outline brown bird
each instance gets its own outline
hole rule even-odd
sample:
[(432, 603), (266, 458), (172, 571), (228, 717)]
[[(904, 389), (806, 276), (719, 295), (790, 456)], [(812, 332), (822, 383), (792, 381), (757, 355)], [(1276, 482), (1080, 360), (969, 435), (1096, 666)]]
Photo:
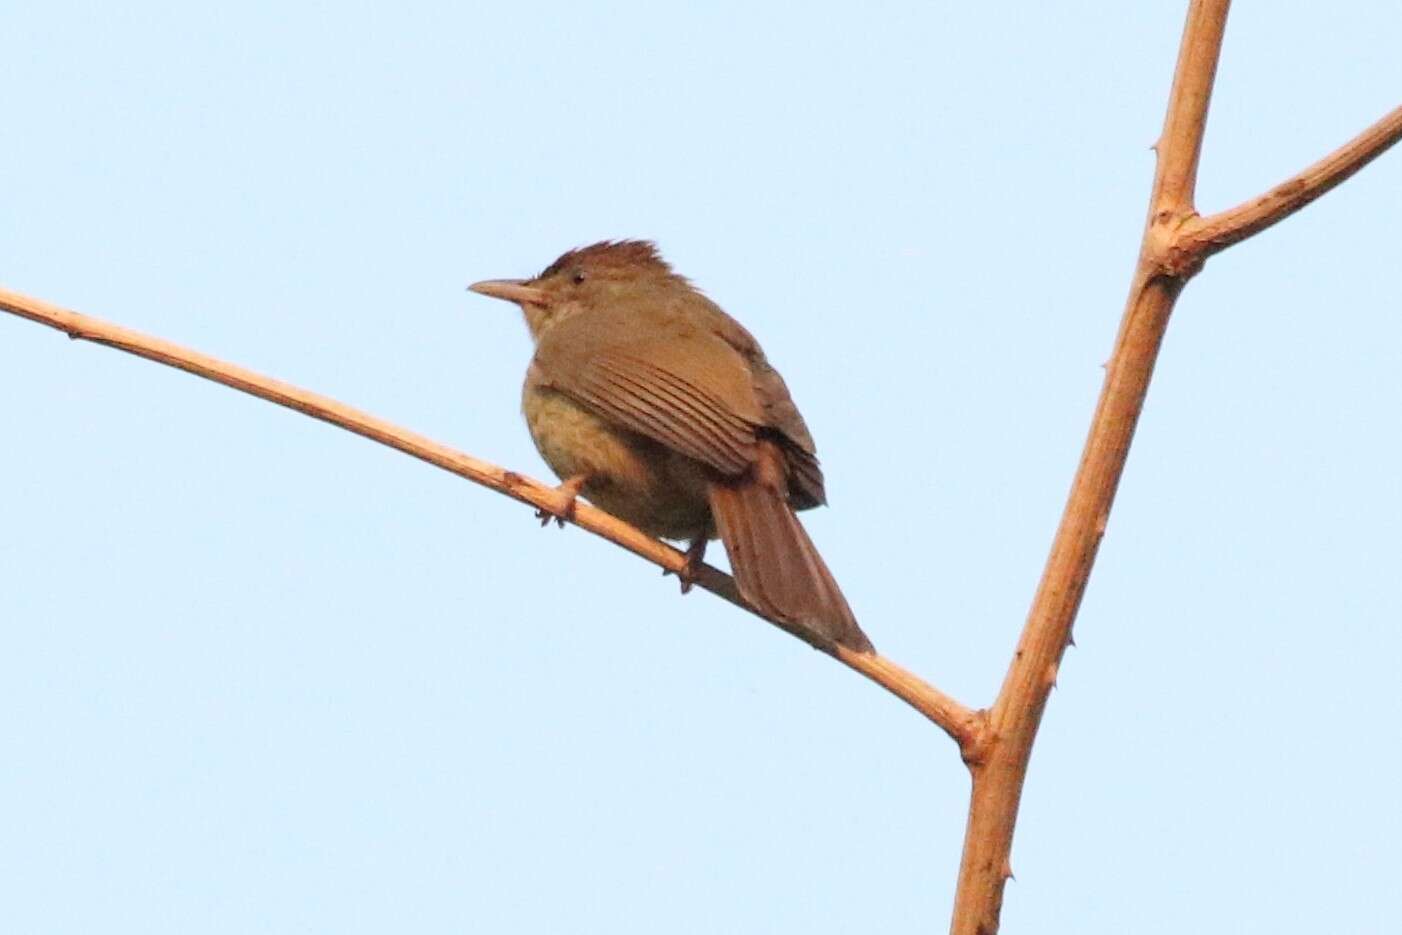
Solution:
[[(531, 280), (488, 280), (470, 286), (473, 291), (519, 304), (536, 347), (523, 387), (523, 411), (535, 444), (572, 498), (580, 493), (602, 509), (657, 537), (689, 541), (688, 569), (699, 568), (708, 539), (723, 539), (741, 596), (763, 613), (831, 642), (868, 653), (873, 648), (794, 511), (825, 503), (824, 485), (813, 440), (780, 375), (769, 364), (754, 337), (670, 267), (648, 241), (603, 242), (566, 253)], [(683, 591), (690, 587), (690, 574), (682, 573)]]

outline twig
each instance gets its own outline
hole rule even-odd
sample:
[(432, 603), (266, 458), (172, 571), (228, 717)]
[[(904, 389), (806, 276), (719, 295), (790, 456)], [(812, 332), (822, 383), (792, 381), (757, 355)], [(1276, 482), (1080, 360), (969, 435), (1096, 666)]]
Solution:
[[(69, 337), (111, 347), (188, 372), (294, 410), (376, 441), (522, 502), (558, 514), (564, 510), (566, 497), (554, 488), (463, 453), (334, 400), (153, 337), (80, 314), (30, 297), (0, 288), (0, 309), (67, 333)], [(761, 615), (741, 598), (731, 577), (707, 564), (696, 573), (695, 584), (791, 633), (892, 692), (946, 731), (963, 750), (973, 744), (980, 716), (890, 660), (875, 654), (862, 654), (822, 642), (810, 634)], [(581, 502), (574, 506), (571, 522), (675, 574), (685, 569), (685, 554), (602, 511)]]
[(1263, 194), (1231, 209), (1203, 218), (1195, 218), (1187, 224), (1178, 237), (1178, 249), (1204, 257), (1209, 256), (1266, 229), (1309, 204), (1354, 174), (1402, 138), (1402, 107), (1398, 107), (1347, 143), (1300, 173)]

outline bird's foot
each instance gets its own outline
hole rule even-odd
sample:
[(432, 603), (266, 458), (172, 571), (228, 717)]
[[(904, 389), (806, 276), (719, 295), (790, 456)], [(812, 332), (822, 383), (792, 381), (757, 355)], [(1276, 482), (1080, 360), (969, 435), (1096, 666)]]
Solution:
[(538, 509), (534, 515), (540, 520), (542, 528), (553, 519), (561, 529), (567, 520), (573, 520), (578, 496), (588, 480), (588, 475), (578, 475), (567, 479), (555, 489), (566, 497), (564, 504), (558, 511), (547, 508)]
[[(676, 573), (679, 579), (681, 594), (686, 594), (692, 589), (706, 552), (707, 540), (704, 534), (699, 536), (690, 543), (685, 553), (686, 561), (682, 569)], [(663, 577), (674, 573), (669, 569), (663, 569)]]

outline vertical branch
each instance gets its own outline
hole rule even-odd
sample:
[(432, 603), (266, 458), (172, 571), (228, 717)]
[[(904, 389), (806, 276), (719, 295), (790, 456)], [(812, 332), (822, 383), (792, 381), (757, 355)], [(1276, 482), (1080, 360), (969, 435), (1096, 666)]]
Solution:
[(1010, 853), (1019, 803), (1032, 746), (1101, 540), (1173, 306), (1194, 265), (1175, 270), (1168, 262), (1175, 228), (1193, 215), (1193, 197), (1204, 126), (1230, 0), (1193, 0), (1189, 9), (1162, 134), (1157, 145), (1158, 163), (1141, 251), (1119, 333), (1076, 476), (1018, 647), (982, 737), (967, 755), (973, 786), (951, 931), (957, 935), (990, 935), (998, 929), (1004, 886), (1011, 874)]
[(1150, 206), (1151, 212), (1193, 210), (1196, 180), (1208, 109), (1226, 23), (1230, 0), (1193, 0), (1190, 6), (1174, 74), (1163, 130), (1155, 148), (1158, 160)]

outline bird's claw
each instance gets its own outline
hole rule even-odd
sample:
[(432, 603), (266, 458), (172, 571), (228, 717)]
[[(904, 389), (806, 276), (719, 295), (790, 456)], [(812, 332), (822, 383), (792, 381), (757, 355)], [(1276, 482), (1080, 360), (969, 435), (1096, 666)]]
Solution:
[(692, 589), (698, 577), (700, 568), (703, 563), (707, 540), (702, 536), (690, 544), (685, 553), (685, 563), (679, 571), (675, 572), (669, 569), (663, 569), (663, 577), (675, 573), (679, 580), (681, 593), (685, 595)]
[(568, 506), (563, 514), (558, 514), (546, 509), (538, 509), (535, 513), (535, 517), (540, 520), (540, 524), (542, 528), (548, 525), (553, 518), (559, 527), (563, 528), (567, 519), (572, 519), (574, 511), (573, 506), (574, 501), (571, 499), (569, 508)]
[(559, 528), (563, 528), (567, 520), (572, 522), (575, 516), (577, 499), (583, 487), (587, 481), (587, 476), (582, 475), (568, 479), (555, 489), (567, 497), (564, 506), (557, 511), (547, 507), (538, 508), (535, 512), (535, 517), (540, 520), (541, 528), (547, 526), (552, 519), (556, 522)]

